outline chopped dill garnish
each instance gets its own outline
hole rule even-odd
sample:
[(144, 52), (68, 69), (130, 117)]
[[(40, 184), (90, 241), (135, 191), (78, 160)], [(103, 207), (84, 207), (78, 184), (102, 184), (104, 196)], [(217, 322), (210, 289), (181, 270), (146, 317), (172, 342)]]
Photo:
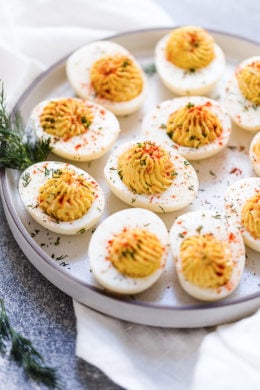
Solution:
[(4, 303), (2, 299), (0, 299), (0, 354), (4, 356), (7, 352), (7, 345), (11, 345), (9, 352), (9, 359), (15, 362), (18, 366), (22, 367), (27, 377), (40, 384), (40, 383), (52, 389), (56, 389), (60, 388), (56, 371), (55, 369), (44, 365), (44, 360), (40, 353), (34, 348), (30, 340), (24, 337), (13, 329), (11, 325), (5, 309)]
[(46, 160), (47, 157), (51, 149), (50, 144), (50, 137), (46, 140), (37, 140), (33, 143), (31, 134), (25, 134), (25, 129), (19, 111), (12, 114), (8, 112), (6, 107), (3, 83), (0, 81), (0, 167), (4, 167), (21, 170), (25, 170), (29, 166), (37, 162)]
[(154, 63), (152, 63), (148, 65), (143, 67), (143, 71), (148, 75), (152, 75), (156, 73), (157, 72), (156, 67)]
[(29, 173), (27, 172), (25, 172), (21, 177), (23, 187), (27, 187), (29, 184), (31, 180), (31, 177)]

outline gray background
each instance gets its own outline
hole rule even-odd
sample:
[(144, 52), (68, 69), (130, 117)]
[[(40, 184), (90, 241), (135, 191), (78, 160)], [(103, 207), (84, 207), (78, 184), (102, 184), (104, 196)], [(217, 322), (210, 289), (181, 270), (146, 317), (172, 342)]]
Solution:
[[(35, 269), (25, 257), (17, 245), (15, 240), (10, 231), (4, 215), (2, 205), (0, 202), (0, 262), (1, 266), (0, 273), (0, 296), (4, 299), (11, 322), (16, 329), (31, 340), (45, 358), (47, 364), (57, 368), (62, 381), (62, 388), (75, 390), (86, 389), (120, 389), (101, 373), (98, 369), (75, 357), (75, 339), (76, 335), (75, 320), (71, 298), (64, 294), (52, 285)], [(171, 14), (177, 25), (191, 24), (233, 33), (259, 41), (260, 25), (260, 4), (258, 0), (220, 0), (216, 2), (204, 0), (179, 0), (172, 1), (166, 0), (156, 1)], [(22, 371), (15, 365), (0, 357), (0, 389), (28, 389), (37, 388), (33, 384), (25, 380)]]

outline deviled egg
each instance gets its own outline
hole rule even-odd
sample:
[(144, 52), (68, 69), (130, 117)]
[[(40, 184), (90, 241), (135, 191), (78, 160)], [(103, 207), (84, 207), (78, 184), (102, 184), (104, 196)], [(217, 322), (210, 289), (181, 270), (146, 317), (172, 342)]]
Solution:
[(144, 101), (146, 86), (146, 76), (134, 57), (130, 53), (127, 49), (111, 41), (98, 41), (89, 44), (77, 50), (68, 58), (67, 65), (67, 72), (68, 80), (78, 96), (84, 99), (89, 99), (103, 105), (117, 115), (124, 115), (132, 113), (140, 108)]
[(225, 57), (223, 51), (215, 42), (213, 38), (207, 31), (202, 28), (194, 26), (184, 26), (173, 30), (161, 39), (156, 46), (155, 53), (155, 61), (157, 70), (160, 78), (167, 88), (178, 95), (205, 95), (214, 87), (223, 74), (225, 67)]
[(245, 261), (245, 250), (243, 241), (239, 228), (228, 224), (224, 214), (208, 211), (196, 211), (184, 214), (178, 217), (175, 221), (170, 231), (169, 240), (175, 263), (177, 275), (181, 285), (188, 294), (198, 299), (206, 301), (214, 301), (225, 298), (235, 290), (239, 283), (244, 269)]
[(177, 153), (190, 160), (197, 160), (209, 157), (221, 151), (228, 143), (231, 132), (231, 122), (228, 114), (222, 106), (217, 102), (209, 98), (197, 96), (183, 97), (165, 101), (156, 106), (145, 116), (142, 125), (142, 133), (147, 138), (156, 140), (163, 144), (169, 144)]
[(150, 211), (143, 209), (125, 209), (109, 216), (97, 228), (93, 234), (89, 243), (88, 254), (90, 267), (96, 279), (105, 289), (120, 294), (135, 294), (145, 290), (152, 286), (160, 277), (164, 269), (167, 258), (168, 248), (168, 233), (166, 227), (160, 218), (155, 214)]
[(251, 57), (241, 62), (237, 67), (232, 78), (228, 81), (226, 89), (226, 99), (225, 104), (232, 119), (238, 126), (246, 130), (253, 131), (260, 130), (260, 56), (254, 56), (256, 57)]
[(34, 129), (37, 137), (41, 139), (51, 139), (50, 145), (53, 153), (68, 160), (85, 161), (93, 160), (101, 157), (109, 150), (116, 140), (120, 132), (120, 126), (118, 121), (114, 114), (103, 107), (99, 105), (89, 101), (73, 98), (58, 98), (44, 101), (38, 104), (32, 112), (29, 121), (28, 126)]
[(251, 177), (243, 179), (237, 181), (227, 189), (225, 197), (225, 207), (227, 216), (231, 223), (238, 225), (241, 231), (245, 244), (249, 247), (259, 252), (260, 252), (260, 178), (254, 177)]
[(70, 164), (59, 162), (48, 161), (34, 164), (25, 170), (20, 177), (19, 184), (19, 192), (22, 200), (29, 214), (41, 225), (47, 229), (54, 232), (67, 235), (81, 233), (90, 228), (97, 222), (103, 213), (105, 201), (103, 192), (96, 180), (83, 170)]
[(253, 138), (250, 144), (249, 156), (254, 169), (257, 175), (260, 176), (260, 132), (258, 132)]
[(157, 212), (167, 212), (181, 209), (189, 205), (196, 196), (198, 191), (198, 180), (196, 172), (189, 162), (170, 148), (157, 143), (145, 140), (139, 142), (131, 141), (121, 145), (111, 154), (104, 169), (105, 178), (110, 188), (115, 195), (124, 202), (135, 207), (142, 207)]

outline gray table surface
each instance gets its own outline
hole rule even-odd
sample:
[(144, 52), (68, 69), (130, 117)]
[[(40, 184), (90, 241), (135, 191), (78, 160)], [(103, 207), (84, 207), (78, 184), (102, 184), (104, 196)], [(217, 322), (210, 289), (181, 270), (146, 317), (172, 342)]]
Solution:
[[(0, 297), (4, 298), (6, 308), (13, 326), (26, 337), (32, 340), (34, 344), (43, 355), (47, 364), (57, 368), (62, 381), (62, 388), (75, 390), (88, 389), (104, 389), (109, 390), (120, 389), (120, 387), (114, 384), (99, 370), (75, 356), (75, 348), (76, 326), (72, 303), (72, 299), (60, 291), (46, 280), (30, 263), (21, 251), (10, 231), (4, 215), (2, 204), (0, 202), (0, 262), (1, 266), (0, 273)], [(260, 4), (258, 0), (220, 0), (216, 2), (205, 0), (157, 0), (158, 3), (170, 13), (178, 25), (192, 24), (236, 34), (251, 39), (259, 41), (260, 31)], [(0, 357), (0, 389), (12, 390), (17, 389), (32, 389), (36, 386), (25, 379), (21, 370), (7, 360)]]

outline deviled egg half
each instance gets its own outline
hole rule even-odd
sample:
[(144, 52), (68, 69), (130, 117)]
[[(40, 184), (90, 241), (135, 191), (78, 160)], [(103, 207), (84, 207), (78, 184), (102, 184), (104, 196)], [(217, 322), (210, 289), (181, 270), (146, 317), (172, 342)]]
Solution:
[(83, 170), (67, 163), (47, 161), (34, 164), (25, 170), (20, 177), (19, 184), (19, 192), (22, 200), (29, 214), (41, 225), (53, 232), (67, 235), (81, 233), (90, 228), (97, 222), (103, 213), (105, 201), (103, 192), (96, 180)]
[(208, 211), (197, 211), (184, 214), (176, 219), (170, 231), (169, 240), (176, 267), (176, 271), (181, 285), (188, 294), (198, 299), (206, 301), (214, 301), (225, 298), (235, 290), (239, 283), (244, 269), (245, 261), (245, 250), (243, 241), (239, 228), (228, 224), (224, 214)]
[(104, 169), (105, 178), (110, 188), (115, 195), (124, 202), (135, 207), (143, 207), (150, 210), (163, 213), (181, 209), (189, 205), (196, 196), (198, 191), (198, 180), (196, 172), (189, 162), (170, 148), (151, 141), (144, 140), (139, 142), (133, 141), (120, 145), (110, 156)]
[(90, 101), (74, 98), (58, 98), (44, 101), (38, 104), (33, 110), (30, 117), (28, 125), (35, 131), (37, 137), (41, 139), (46, 139), (50, 138), (50, 143), (53, 153), (68, 160), (81, 161), (87, 161), (97, 159), (104, 155), (112, 146), (116, 140), (120, 132), (120, 126), (118, 121), (114, 114), (103, 107)]
[(250, 144), (249, 156), (253, 167), (257, 175), (260, 176), (260, 132), (258, 132), (253, 138)]
[(75, 51), (67, 60), (67, 77), (72, 87), (78, 96), (84, 99), (90, 99), (104, 106), (117, 115), (124, 115), (132, 113), (140, 108), (144, 101), (146, 88), (146, 76), (134, 57), (130, 53), (127, 49), (111, 41), (98, 41), (89, 44)]
[(238, 126), (246, 130), (251, 131), (260, 130), (260, 56), (255, 56), (246, 59), (239, 64), (230, 80), (227, 82), (225, 104), (232, 119)]
[(228, 114), (222, 106), (217, 102), (209, 98), (197, 96), (183, 97), (165, 101), (156, 106), (145, 116), (142, 125), (142, 132), (145, 137), (150, 139), (154, 139), (163, 144), (169, 144), (177, 153), (190, 160), (197, 160), (209, 157), (221, 151), (227, 144), (229, 140), (231, 132), (231, 122)]
[(256, 251), (260, 252), (260, 178), (254, 177), (251, 177), (243, 179), (237, 181), (227, 189), (225, 196), (225, 204), (226, 214), (231, 223), (236, 224), (239, 228), (242, 234), (245, 244)]
[(142, 292), (152, 286), (160, 277), (164, 269), (167, 258), (168, 248), (168, 232), (162, 220), (155, 214), (150, 211), (143, 209), (134, 209), (133, 208), (123, 210), (111, 215), (100, 224), (93, 234), (89, 243), (88, 254), (90, 267), (97, 281), (106, 289), (115, 293), (122, 294), (134, 294)]
[(161, 39), (156, 46), (155, 53), (155, 61), (157, 70), (160, 78), (167, 88), (174, 93), (178, 95), (205, 95), (214, 87), (223, 74), (225, 67), (225, 57), (223, 51), (215, 42), (213, 38), (205, 29), (194, 26), (184, 26), (173, 30)]

